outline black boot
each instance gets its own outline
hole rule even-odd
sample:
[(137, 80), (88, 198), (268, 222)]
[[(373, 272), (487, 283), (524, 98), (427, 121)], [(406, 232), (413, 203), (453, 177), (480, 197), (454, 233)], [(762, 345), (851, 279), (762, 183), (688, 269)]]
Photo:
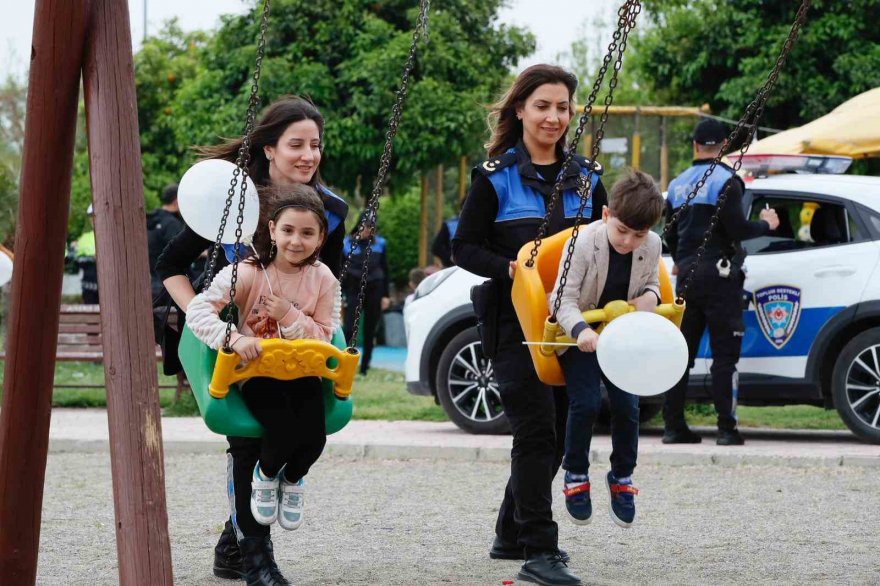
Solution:
[(719, 429), (716, 444), (724, 446), (737, 446), (744, 445), (744, 439), (736, 428), (732, 429)]
[(520, 569), (518, 577), (521, 580), (546, 586), (582, 586), (581, 580), (570, 571), (558, 552), (543, 552), (530, 556)]
[[(491, 559), (510, 560), (524, 560), (525, 556), (524, 549), (517, 544), (506, 542), (496, 535), (490, 549), (489, 556)], [(567, 564), (570, 559), (566, 551), (560, 549), (559, 554), (563, 562)]]
[(686, 426), (678, 429), (666, 428), (662, 437), (662, 444), (694, 444), (701, 443), (702, 439), (701, 437)]
[(213, 572), (215, 576), (226, 579), (235, 580), (244, 580), (245, 576), (242, 564), (242, 558), (238, 543), (232, 523), (227, 520), (214, 551), (214, 565)]
[(244, 538), (238, 542), (243, 559), (243, 564), (247, 586), (288, 586), (292, 584), (284, 578), (274, 561), (273, 548), (270, 536), (260, 537)]

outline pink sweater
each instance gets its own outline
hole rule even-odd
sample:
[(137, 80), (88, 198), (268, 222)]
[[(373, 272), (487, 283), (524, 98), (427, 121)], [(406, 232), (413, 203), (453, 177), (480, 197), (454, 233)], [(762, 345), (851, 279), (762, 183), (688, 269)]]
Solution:
[[(236, 302), (239, 312), (239, 323), (233, 329), (230, 345), (243, 335), (261, 338), (314, 339), (329, 341), (340, 323), (341, 295), (338, 282), (328, 267), (320, 262), (306, 267), (294, 274), (285, 274), (272, 265), (263, 270), (251, 263), (240, 262), (236, 290)], [(219, 349), (223, 344), (225, 333), (225, 321), (220, 319), (219, 313), (230, 299), (232, 264), (216, 275), (209, 288), (195, 297), (187, 307), (186, 322), (196, 337), (213, 349)], [(270, 292), (286, 299), (292, 304), (286, 315), (278, 322), (269, 317), (263, 303)]]

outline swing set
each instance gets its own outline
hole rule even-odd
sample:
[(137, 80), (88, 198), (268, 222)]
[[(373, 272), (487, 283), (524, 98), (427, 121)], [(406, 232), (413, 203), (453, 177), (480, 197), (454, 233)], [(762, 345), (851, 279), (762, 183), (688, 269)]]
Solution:
[[(7, 479), (0, 503), (0, 574), (19, 584), (35, 584), (53, 369), (52, 351), (57, 330), (61, 267), (55, 251), (62, 247), (69, 206), (55, 194), (69, 192), (73, 131), (81, 72), (85, 88), (92, 175), (104, 310), (105, 364), (120, 584), (173, 584), (165, 502), (162, 448), (151, 337), (142, 334), (150, 331), (145, 229), (142, 217), (142, 189), (128, 16), (124, 8), (105, 0), (88, 4), (37, 0), (21, 189), (31, 197), (21, 199), (16, 247), (19, 270), (13, 274), (11, 305), (31, 309), (12, 313), (0, 429), (0, 478)], [(228, 310), (225, 346), (216, 354), (185, 330), (179, 351), (207, 426), (218, 433), (255, 437), (263, 433), (241, 401), (235, 383), (249, 376), (268, 376), (286, 380), (309, 376), (322, 376), (329, 433), (340, 429), (351, 419), (351, 390), (358, 357), (355, 344), (366, 284), (364, 270), (355, 313), (354, 330), (347, 346), (339, 331), (330, 343), (308, 340), (264, 340), (262, 357), (244, 366), (228, 346), (235, 312)], [(545, 238), (550, 215), (560, 195), (561, 182), (556, 182), (537, 238), (519, 251), (512, 299), (527, 341), (539, 376), (545, 383), (560, 384), (561, 374), (551, 345), (566, 340), (555, 321), (561, 298), (557, 295), (551, 315), (546, 302), (563, 254), (567, 254), (560, 280), (565, 281), (586, 203), (591, 196), (591, 169), (583, 185), (575, 227)], [(265, 0), (245, 130), (209, 266), (208, 281), (212, 277), (223, 233), (241, 176), (232, 276), (232, 307), (237, 279), (250, 140), (259, 100), (257, 95), (271, 0)], [(642, 6), (639, 0), (626, 0), (618, 12), (618, 24), (562, 167), (569, 166), (612, 59), (614, 63), (598, 131), (591, 148), (594, 161), (598, 154), (627, 40)], [(429, 0), (420, 0), (418, 18), (390, 119), (378, 173), (359, 228), (374, 227), (419, 41), (426, 38)], [(730, 135), (730, 143), (745, 138), (739, 154), (746, 153), (773, 85), (804, 21), (811, 0), (804, 0), (770, 75)], [(694, 270), (685, 275), (681, 295), (674, 298), (668, 277), (662, 269), (660, 314), (679, 325)], [(614, 301), (602, 309), (583, 313), (587, 322), (609, 322), (634, 310), (624, 301)], [(666, 224), (667, 232), (692, 201), (720, 160), (716, 157), (683, 205)], [(723, 192), (698, 254), (698, 265), (727, 196)], [(350, 253), (342, 268), (345, 275), (353, 258)], [(371, 247), (366, 246), (364, 264), (370, 263)], [(56, 282), (46, 285), (46, 274), (57, 276)]]

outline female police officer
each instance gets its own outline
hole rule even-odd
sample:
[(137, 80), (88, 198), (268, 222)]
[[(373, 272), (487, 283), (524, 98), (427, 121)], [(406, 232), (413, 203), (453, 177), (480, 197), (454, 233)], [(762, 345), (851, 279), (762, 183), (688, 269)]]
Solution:
[[(489, 159), (476, 167), (453, 242), (453, 258), (460, 267), (490, 279), (498, 295), (497, 328), (483, 339), (499, 386), (502, 404), (513, 433), (511, 472), (496, 523), (496, 537), (489, 555), (497, 559), (525, 559), (519, 578), (547, 585), (581, 584), (579, 579), (567, 569), (567, 556), (558, 550), (558, 531), (551, 512), (551, 483), (561, 463), (568, 401), (563, 388), (548, 387), (538, 380), (514, 311), (510, 295), (517, 251), (534, 239), (545, 214), (545, 206), (557, 177), (563, 176), (563, 192), (550, 220), (548, 235), (574, 225), (579, 202), (578, 188), (588, 171), (589, 160), (576, 155), (567, 169), (562, 169), (567, 128), (571, 119), (577, 79), (570, 73), (556, 66), (541, 64), (526, 68), (489, 113), (492, 135), (487, 146)], [(599, 219), (608, 195), (594, 172), (592, 196), (583, 215), (590, 220)]]

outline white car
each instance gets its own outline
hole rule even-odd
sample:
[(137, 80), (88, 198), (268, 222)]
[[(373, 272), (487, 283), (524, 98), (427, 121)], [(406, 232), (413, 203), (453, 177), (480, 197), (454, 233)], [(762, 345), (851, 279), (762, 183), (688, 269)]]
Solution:
[[(745, 332), (739, 364), (738, 404), (745, 405), (808, 404), (836, 408), (845, 424), (862, 440), (880, 444), (880, 187), (880, 177), (816, 174), (785, 174), (748, 181), (743, 207), (751, 220), (766, 206), (776, 209), (781, 225), (771, 235), (742, 242), (747, 251), (744, 305)], [(470, 287), (485, 280), (462, 269), (450, 268), (433, 275), (421, 283), (404, 314), (408, 340), (406, 368), (407, 389), (414, 394), (434, 395), (453, 422), (473, 433), (500, 433), (507, 429), (490, 362), (482, 356), (469, 297)], [(709, 371), (711, 356), (705, 336), (690, 378), (689, 399), (711, 403)], [(660, 404), (656, 401), (642, 403), (643, 419), (656, 414)], [(814, 162), (818, 157), (803, 157)]]

